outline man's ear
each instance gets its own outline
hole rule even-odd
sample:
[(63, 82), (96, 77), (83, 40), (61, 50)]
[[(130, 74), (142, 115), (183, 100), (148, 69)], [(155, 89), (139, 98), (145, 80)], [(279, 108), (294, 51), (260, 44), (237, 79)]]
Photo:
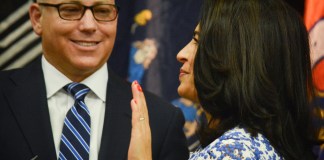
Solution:
[(32, 3), (29, 9), (29, 14), (30, 20), (32, 24), (34, 32), (38, 35), (41, 35), (42, 33), (42, 25), (41, 21), (42, 15), (41, 9), (37, 3), (33, 3), (33, 5)]

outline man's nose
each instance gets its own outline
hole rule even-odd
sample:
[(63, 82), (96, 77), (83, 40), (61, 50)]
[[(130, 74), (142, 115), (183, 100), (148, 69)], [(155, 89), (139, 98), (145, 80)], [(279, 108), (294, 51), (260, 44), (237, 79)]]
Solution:
[(84, 30), (95, 31), (97, 27), (97, 23), (96, 19), (95, 19), (93, 14), (91, 10), (90, 9), (86, 9), (84, 14), (80, 21), (82, 24), (82, 28), (80, 28)]

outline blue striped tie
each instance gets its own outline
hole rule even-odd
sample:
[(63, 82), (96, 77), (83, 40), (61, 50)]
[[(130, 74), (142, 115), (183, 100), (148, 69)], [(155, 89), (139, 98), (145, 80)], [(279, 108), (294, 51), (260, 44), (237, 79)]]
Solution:
[(60, 147), (59, 160), (71, 160), (75, 159), (80, 160), (89, 160), (90, 136), (90, 114), (88, 109), (84, 102), (85, 95), (91, 90), (86, 86), (79, 83), (72, 82), (64, 87), (67, 92), (72, 95), (75, 100), (75, 102), (71, 109), (68, 112), (65, 119), (64, 118), (64, 123), (63, 130), (61, 138)]

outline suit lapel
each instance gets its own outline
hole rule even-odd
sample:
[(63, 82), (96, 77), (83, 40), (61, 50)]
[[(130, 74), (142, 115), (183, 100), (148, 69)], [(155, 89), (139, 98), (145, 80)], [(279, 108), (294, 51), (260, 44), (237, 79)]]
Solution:
[(39, 58), (36, 63), (24, 69), (20, 72), (15, 72), (18, 74), (13, 74), (11, 78), (13, 82), (13, 86), (8, 86), (8, 89), (5, 96), (6, 96), (9, 103), (20, 127), (22, 132), (25, 136), (30, 148), (34, 155), (41, 159), (56, 159), (54, 144), (51, 128), (50, 120), (49, 115), (47, 104), (45, 84), (41, 67), (41, 62)]
[(131, 114), (130, 101), (132, 97), (130, 85), (128, 85), (124, 81), (120, 79), (109, 70), (109, 78), (107, 87), (106, 108), (105, 113), (105, 117), (103, 131), (101, 145), (99, 155), (99, 160), (114, 159), (126, 159), (127, 157), (128, 148), (130, 140), (131, 126)]

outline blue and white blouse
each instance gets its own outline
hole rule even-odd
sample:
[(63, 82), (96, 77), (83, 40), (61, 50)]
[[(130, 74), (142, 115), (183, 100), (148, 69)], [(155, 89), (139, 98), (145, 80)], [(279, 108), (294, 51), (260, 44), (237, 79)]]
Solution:
[(269, 141), (261, 134), (259, 133), (256, 137), (252, 137), (250, 133), (249, 133), (243, 128), (238, 126), (224, 133), (222, 136), (215, 140), (205, 148), (201, 148), (194, 152), (190, 154), (189, 160), (211, 160), (209, 159), (216, 160), (242, 160), (240, 159), (249, 160), (283, 160), (284, 158), (279, 155), (271, 145)]

